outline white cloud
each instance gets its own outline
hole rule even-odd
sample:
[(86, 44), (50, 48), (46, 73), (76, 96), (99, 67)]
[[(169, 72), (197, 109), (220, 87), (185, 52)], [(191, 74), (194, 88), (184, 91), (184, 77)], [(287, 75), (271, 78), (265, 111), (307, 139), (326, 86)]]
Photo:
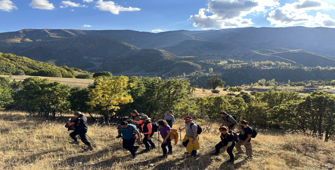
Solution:
[(83, 2), (85, 2), (90, 3), (95, 1), (93, 0), (83, 0)]
[(160, 29), (153, 29), (155, 30), (150, 31), (154, 33), (165, 32), (164, 30)]
[(93, 26), (91, 25), (89, 25), (85, 24), (81, 27), (86, 27), (89, 28)]
[(310, 11), (325, 10), (335, 9), (335, 7), (324, 2), (320, 0), (299, 0), (298, 2), (290, 3), (288, 3), (283, 6), (271, 11), (267, 20), (271, 22), (271, 25), (280, 26), (278, 27), (289, 26), (302, 25), (310, 27), (322, 26), (327, 27), (331, 27), (335, 26), (334, 21), (329, 15), (323, 14), (319, 12), (314, 16), (307, 13)]
[(0, 10), (4, 11), (9, 12), (15, 9), (18, 9), (15, 5), (11, 0), (0, 0)]
[(201, 27), (204, 29), (210, 29), (215, 28), (217, 29), (224, 28), (243, 27), (252, 25), (253, 23), (251, 19), (245, 18), (246, 15), (254, 13), (266, 12), (271, 9), (279, 5), (278, 0), (207, 0), (207, 8), (201, 8), (197, 14), (190, 17), (194, 22), (193, 26), (197, 27)]
[(124, 7), (119, 5), (112, 1), (107, 1), (99, 0), (95, 3), (97, 4), (95, 7), (100, 10), (103, 11), (108, 11), (116, 15), (117, 15), (121, 12), (126, 11), (138, 11), (142, 10), (140, 8), (132, 7)]
[(47, 0), (32, 0), (32, 2), (30, 4), (31, 7), (33, 8), (47, 10), (53, 10), (55, 8), (54, 5)]
[(71, 1), (62, 1), (63, 6), (60, 6), (60, 8), (75, 7), (88, 7), (85, 5), (81, 5), (80, 3), (76, 3)]

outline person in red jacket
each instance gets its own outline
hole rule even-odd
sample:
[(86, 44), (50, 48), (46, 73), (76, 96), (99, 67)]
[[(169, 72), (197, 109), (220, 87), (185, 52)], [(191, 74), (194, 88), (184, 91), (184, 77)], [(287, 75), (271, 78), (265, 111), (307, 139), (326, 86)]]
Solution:
[(144, 115), (145, 116), (141, 116), (141, 121), (142, 119), (143, 123), (141, 126), (142, 132), (144, 135), (143, 143), (145, 144), (146, 149), (143, 151), (146, 152), (150, 151), (149, 143), (151, 145), (151, 149), (157, 148), (156, 147), (152, 140), (151, 141), (151, 137), (152, 137), (154, 133), (152, 129), (152, 125), (151, 120), (148, 116)]

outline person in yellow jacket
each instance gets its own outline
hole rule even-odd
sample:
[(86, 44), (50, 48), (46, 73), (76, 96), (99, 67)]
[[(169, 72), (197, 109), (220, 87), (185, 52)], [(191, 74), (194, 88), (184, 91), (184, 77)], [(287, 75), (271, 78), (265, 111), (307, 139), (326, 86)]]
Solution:
[(198, 125), (197, 125), (192, 121), (192, 117), (191, 116), (187, 116), (184, 118), (185, 122), (185, 127), (181, 128), (179, 128), (179, 130), (183, 130), (186, 129), (186, 134), (183, 140), (183, 144), (186, 148), (187, 153), (190, 154), (195, 157), (197, 156), (197, 150), (201, 149), (199, 144), (197, 131), (198, 129)]

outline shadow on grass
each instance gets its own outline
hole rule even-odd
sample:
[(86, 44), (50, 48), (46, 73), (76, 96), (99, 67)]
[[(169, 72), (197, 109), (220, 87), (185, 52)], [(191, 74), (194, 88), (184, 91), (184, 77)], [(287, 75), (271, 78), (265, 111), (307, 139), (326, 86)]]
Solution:
[(212, 160), (210, 156), (208, 152), (204, 153), (195, 158), (189, 155), (183, 155), (183, 157), (179, 158), (175, 158), (171, 161), (168, 161), (161, 164), (159, 164), (152, 169), (156, 170), (160, 170), (179, 169), (183, 169), (187, 168), (194, 169), (207, 169), (207, 168), (210, 164), (211, 166)]
[(12, 167), (16, 165), (17, 164), (30, 164), (43, 157), (43, 156), (48, 154), (58, 152), (63, 150), (61, 149), (56, 149), (54, 150), (41, 152), (36, 154), (33, 154), (29, 156), (21, 158), (13, 158), (9, 160), (6, 160), (4, 161), (6, 165), (4, 168), (4, 169)]

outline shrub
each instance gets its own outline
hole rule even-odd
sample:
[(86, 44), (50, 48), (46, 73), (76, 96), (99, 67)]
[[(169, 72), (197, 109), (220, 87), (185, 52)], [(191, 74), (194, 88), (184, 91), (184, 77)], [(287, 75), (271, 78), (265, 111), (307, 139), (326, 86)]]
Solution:
[(256, 90), (252, 92), (249, 94), (253, 95), (257, 94), (257, 91)]
[(215, 89), (214, 90), (213, 88), (212, 93), (220, 93), (220, 91)]
[(107, 71), (101, 71), (103, 72), (98, 72), (93, 75), (94, 78), (100, 77), (101, 76), (112, 77), (112, 73), (111, 73)]
[(76, 78), (83, 79), (92, 79), (92, 78), (91, 74), (80, 74), (76, 76)]
[(41, 76), (52, 77), (62, 77), (62, 75), (60, 71), (59, 70), (51, 69), (43, 69), (45, 70), (41, 70), (34, 74), (37, 76)]
[(25, 72), (22, 70), (18, 70), (12, 75), (25, 75)]

